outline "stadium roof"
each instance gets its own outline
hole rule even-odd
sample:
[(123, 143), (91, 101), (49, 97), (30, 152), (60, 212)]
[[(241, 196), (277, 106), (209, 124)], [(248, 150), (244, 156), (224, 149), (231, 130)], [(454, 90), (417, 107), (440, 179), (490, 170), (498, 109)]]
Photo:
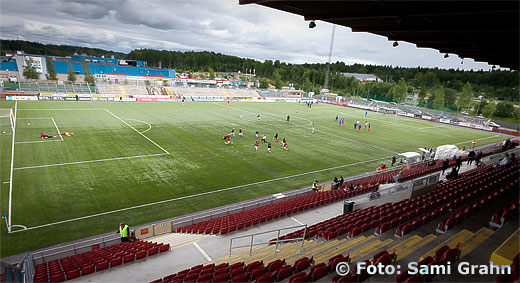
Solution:
[(304, 20), (319, 20), (351, 28), (355, 32), (368, 32), (386, 37), (392, 41), (404, 41), (416, 44), (417, 47), (438, 49), (441, 53), (455, 54), (463, 58), (471, 58), (477, 61), (481, 61), (519, 71), (519, 26), (520, 2), (516, 0), (512, 1), (398, 1), (381, 0), (377, 1), (323, 1), (309, 0), (305, 1), (275, 0), (239, 0), (239, 4), (249, 4), (253, 3), (304, 16)]

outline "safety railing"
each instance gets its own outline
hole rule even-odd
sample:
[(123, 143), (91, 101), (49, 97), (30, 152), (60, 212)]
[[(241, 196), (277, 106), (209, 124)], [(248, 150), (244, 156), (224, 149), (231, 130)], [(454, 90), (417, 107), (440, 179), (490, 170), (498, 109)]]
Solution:
[(28, 283), (32, 283), (34, 275), (35, 267), (33, 257), (31, 252), (25, 254), (23, 258), (17, 263), (13, 264), (7, 264), (3, 262), (0, 262), (0, 266), (2, 267), (5, 278), (5, 282)]
[[(249, 247), (249, 255), (251, 255), (253, 250), (253, 246), (272, 245), (273, 243), (272, 241), (256, 243), (254, 242), (255, 236), (258, 237), (258, 236), (276, 232), (277, 234), (275, 242), (276, 247), (275, 248), (275, 253), (279, 252), (278, 251), (278, 247), (280, 243), (296, 241), (301, 240), (302, 242), (300, 249), (300, 253), (304, 252), (303, 251), (307, 229), (307, 224), (301, 225), (272, 230), (253, 234), (236, 237), (230, 239), (229, 256), (231, 256), (233, 249), (244, 248)], [(281, 231), (288, 230), (298, 230), (300, 229), (303, 228), (304, 232), (302, 237), (295, 238), (282, 240), (278, 239), (280, 238)], [(233, 241), (241, 239), (246, 239), (250, 237), (250, 243), (247, 245), (233, 246)]]
[(93, 246), (100, 248), (118, 243), (120, 242), (120, 238), (116, 236), (106, 236), (102, 237), (99, 237), (75, 243), (47, 249), (40, 251), (35, 252), (34, 259), (34, 263), (42, 263), (48, 261), (66, 256), (77, 254), (88, 251), (91, 251)]
[(227, 205), (223, 207), (210, 209), (210, 210), (198, 212), (176, 218), (172, 222), (172, 231), (176, 231), (176, 228), (216, 218), (251, 209), (287, 200), (308, 194), (311, 192), (307, 187), (306, 189), (300, 189), (288, 192), (284, 192), (282, 197), (272, 195), (258, 199), (244, 201), (239, 203)]

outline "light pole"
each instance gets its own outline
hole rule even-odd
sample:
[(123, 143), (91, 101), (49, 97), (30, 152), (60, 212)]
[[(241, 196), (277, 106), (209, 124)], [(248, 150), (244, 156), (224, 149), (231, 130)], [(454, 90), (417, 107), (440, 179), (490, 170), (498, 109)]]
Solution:
[(479, 104), (477, 110), (475, 114), (478, 116), (479, 114), (479, 110), (481, 105), (482, 99), (483, 98), (479, 98), (480, 102), (479, 100)]

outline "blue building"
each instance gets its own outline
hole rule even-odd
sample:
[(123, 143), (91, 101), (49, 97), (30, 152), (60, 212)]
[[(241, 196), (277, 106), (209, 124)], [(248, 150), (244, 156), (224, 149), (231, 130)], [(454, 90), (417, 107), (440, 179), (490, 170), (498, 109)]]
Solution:
[[(52, 57), (52, 62), (58, 75), (58, 78), (64, 80), (64, 75), (68, 74), (70, 67), (77, 75), (83, 75), (85, 72), (82, 67), (83, 59), (86, 62), (90, 73), (99, 77), (99, 75), (109, 75), (127, 79), (127, 76), (133, 76), (140, 79), (147, 79), (148, 76), (152, 80), (157, 77), (168, 78), (176, 77), (176, 72), (172, 69), (152, 68), (144, 67), (144, 62), (142, 61), (121, 59), (92, 57), (90, 56), (79, 56), (75, 55), (70, 57)], [(40, 74), (40, 79), (44, 80), (48, 70), (47, 65), (46, 57), (42, 55), (35, 55), (20, 54), (12, 56), (3, 56), (0, 60), (0, 73), (13, 72), (17, 72), (20, 78), (23, 78), (23, 68), (30, 60), (37, 63), (37, 70)]]

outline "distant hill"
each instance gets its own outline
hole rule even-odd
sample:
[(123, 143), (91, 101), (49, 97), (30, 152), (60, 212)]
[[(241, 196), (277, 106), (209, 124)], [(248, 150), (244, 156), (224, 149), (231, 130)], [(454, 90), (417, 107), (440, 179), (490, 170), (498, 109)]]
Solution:
[(100, 57), (102, 56), (109, 57), (113, 55), (117, 58), (126, 58), (127, 54), (121, 52), (109, 51), (97, 48), (82, 47), (78, 46), (45, 44), (34, 42), (19, 40), (6, 40), (2, 39), (0, 42), (0, 55), (4, 56), (7, 53), (23, 50), (27, 54), (47, 55), (58, 56), (70, 56), (75, 53), (82, 54), (86, 54), (91, 56)]

